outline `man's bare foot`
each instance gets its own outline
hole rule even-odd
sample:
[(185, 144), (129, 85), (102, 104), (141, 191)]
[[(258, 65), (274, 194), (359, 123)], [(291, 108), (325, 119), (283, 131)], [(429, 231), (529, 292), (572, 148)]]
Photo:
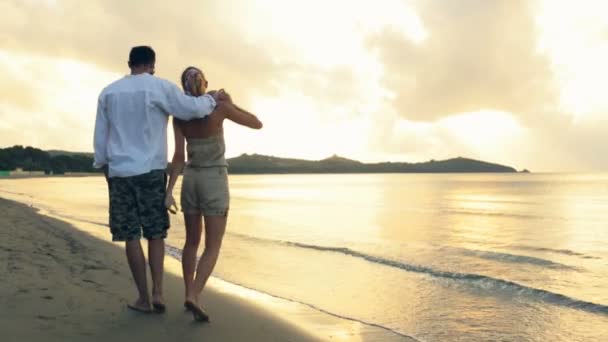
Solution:
[(127, 304), (127, 307), (132, 310), (142, 313), (148, 313), (152, 312), (152, 311), (150, 307), (150, 302), (139, 299), (135, 303), (131, 304)]

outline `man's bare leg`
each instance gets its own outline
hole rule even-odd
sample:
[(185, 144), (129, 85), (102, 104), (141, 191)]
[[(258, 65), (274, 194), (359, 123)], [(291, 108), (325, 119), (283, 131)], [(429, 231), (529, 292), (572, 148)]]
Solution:
[(158, 239), (154, 240), (149, 240), (148, 244), (149, 262), (153, 284), (152, 291), (152, 305), (158, 310), (164, 310), (163, 285), (163, 276), (164, 264), (165, 248), (164, 239)]
[(146, 267), (145, 259), (139, 239), (135, 239), (126, 242), (126, 254), (129, 266), (138, 291), (139, 297), (136, 302), (130, 305), (131, 308), (142, 311), (150, 311), (150, 300), (147, 288)]

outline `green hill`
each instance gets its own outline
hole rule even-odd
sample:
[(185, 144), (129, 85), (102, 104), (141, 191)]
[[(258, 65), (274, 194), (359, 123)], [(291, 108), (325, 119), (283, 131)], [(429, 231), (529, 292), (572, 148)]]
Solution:
[(48, 152), (32, 147), (15, 146), (7, 148), (0, 149), (0, 170), (7, 170), (9, 171), (21, 168), (26, 171), (43, 171), (47, 174), (62, 174), (66, 172), (99, 172), (91, 166), (93, 161), (92, 154), (57, 151)]
[[(418, 163), (396, 163), (392, 162), (372, 163), (364, 163), (335, 155), (325, 159), (316, 161), (276, 157), (254, 154), (244, 154), (239, 157), (228, 159), (230, 173), (236, 174), (271, 174), (294, 173), (447, 173), (454, 172), (458, 173), (477, 172), (504, 172), (508, 173), (517, 172), (514, 168), (507, 166), (459, 157), (451, 159)], [(0, 170), (13, 170), (17, 168), (21, 168), (27, 171), (43, 171), (47, 173), (60, 174), (67, 172), (100, 172), (92, 167), (93, 157), (91, 153), (70, 152), (53, 150), (45, 151), (32, 147), (14, 146), (8, 148), (0, 149)]]
[(365, 163), (336, 156), (317, 161), (282, 158), (253, 154), (253, 155), (244, 154), (239, 157), (228, 159), (230, 172), (234, 174), (245, 173), (359, 173), (445, 173), (456, 172), (460, 173), (471, 172), (503, 172), (510, 173), (517, 172), (514, 168), (502, 165), (460, 157), (446, 160), (417, 163), (394, 163), (390, 162), (374, 163)]

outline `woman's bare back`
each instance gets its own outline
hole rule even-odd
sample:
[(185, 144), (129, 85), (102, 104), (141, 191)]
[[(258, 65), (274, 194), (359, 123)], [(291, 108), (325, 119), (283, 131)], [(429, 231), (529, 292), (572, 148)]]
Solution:
[(195, 139), (206, 138), (220, 134), (223, 130), (223, 126), (224, 116), (214, 113), (205, 118), (188, 121), (185, 121), (173, 118), (174, 122), (179, 126), (183, 135), (186, 139)]

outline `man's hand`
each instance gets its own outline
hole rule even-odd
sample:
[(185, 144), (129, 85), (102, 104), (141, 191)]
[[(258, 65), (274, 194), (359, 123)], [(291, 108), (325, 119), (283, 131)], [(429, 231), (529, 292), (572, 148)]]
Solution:
[(173, 214), (176, 214), (178, 209), (176, 202), (172, 194), (173, 193), (167, 193), (165, 199), (165, 205), (168, 211)]
[(212, 90), (207, 92), (206, 94), (212, 96), (216, 102), (227, 102), (232, 103), (232, 99), (229, 93), (227, 93), (223, 88), (219, 90)]
[(216, 90), (212, 90), (210, 91), (209, 91), (205, 94), (212, 96), (215, 101), (217, 102), (219, 99), (219, 92)]

